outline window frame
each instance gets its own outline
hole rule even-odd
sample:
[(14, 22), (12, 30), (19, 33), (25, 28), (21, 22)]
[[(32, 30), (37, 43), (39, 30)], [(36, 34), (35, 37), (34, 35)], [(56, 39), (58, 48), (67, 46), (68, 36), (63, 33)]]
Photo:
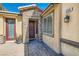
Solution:
[[(48, 36), (53, 36), (54, 37), (54, 12), (48, 15), (46, 17), (43, 18), (43, 34), (48, 35)], [(44, 25), (44, 20), (46, 20), (47, 23), (46, 24), (47, 24), (49, 19), (48, 19), (50, 17), (52, 18), (52, 23), (51, 24), (52, 24), (52, 28), (51, 28), (52, 33), (47, 32), (47, 29), (45, 29), (46, 27), (44, 27), (45, 25)], [(46, 20), (47, 18), (48, 20)], [(48, 25), (49, 26), (49, 25)], [(45, 29), (45, 30), (44, 29)], [(45, 31), (45, 32), (44, 32)]]

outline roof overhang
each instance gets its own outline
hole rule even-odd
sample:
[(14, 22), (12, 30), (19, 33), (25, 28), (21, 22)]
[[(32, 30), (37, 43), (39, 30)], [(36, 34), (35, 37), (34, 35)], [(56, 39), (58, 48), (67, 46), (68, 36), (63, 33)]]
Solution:
[(0, 14), (11, 14), (16, 15), (20, 15), (20, 13), (13, 12), (7, 11), (9, 12), (0, 11)]
[(32, 5), (21, 6), (17, 8), (20, 9), (31, 7), (31, 6), (34, 7), (37, 5), (35, 4), (30, 4)]
[(41, 9), (36, 6), (36, 4), (31, 4), (33, 5), (21, 6), (17, 8), (21, 11), (23, 11), (34, 10), (39, 10), (37, 11), (43, 12)]
[(58, 3), (52, 3), (48, 5), (48, 6), (41, 15), (42, 16), (43, 16), (52, 12), (55, 8), (57, 4)]

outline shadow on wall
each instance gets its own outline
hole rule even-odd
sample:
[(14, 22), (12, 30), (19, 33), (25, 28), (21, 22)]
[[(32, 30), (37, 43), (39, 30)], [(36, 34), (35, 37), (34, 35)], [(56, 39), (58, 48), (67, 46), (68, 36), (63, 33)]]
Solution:
[(6, 37), (2, 35), (0, 35), (0, 44), (6, 43), (5, 42)]
[(29, 23), (26, 29), (25, 41), (25, 43), (28, 43), (29, 41)]
[(16, 37), (16, 43), (19, 44), (23, 42), (22, 37), (22, 35), (18, 35), (20, 36)]

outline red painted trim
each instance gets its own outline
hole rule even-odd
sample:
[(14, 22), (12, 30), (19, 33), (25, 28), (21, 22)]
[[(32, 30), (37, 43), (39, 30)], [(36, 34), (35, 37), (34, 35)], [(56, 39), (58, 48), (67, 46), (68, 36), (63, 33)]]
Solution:
[[(9, 40), (8, 35), (8, 21), (7, 20), (8, 20), (10, 19), (6, 19), (6, 42), (7, 41)], [(14, 20), (14, 39), (16, 39), (16, 23), (15, 19), (11, 19)]]
[(6, 40), (8, 40), (8, 23), (6, 19)]

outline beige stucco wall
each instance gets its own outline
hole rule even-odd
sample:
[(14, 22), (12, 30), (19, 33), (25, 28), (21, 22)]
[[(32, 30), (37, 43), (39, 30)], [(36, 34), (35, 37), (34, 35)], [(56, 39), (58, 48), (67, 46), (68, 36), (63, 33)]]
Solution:
[(23, 43), (24, 43), (28, 42), (29, 38), (29, 29), (28, 25), (29, 23), (29, 19), (27, 15), (27, 12), (23, 12), (22, 15), (23, 15), (22, 19), (23, 17)]
[(16, 19), (16, 33), (17, 37), (21, 37), (22, 39), (22, 16), (18, 16)]
[[(64, 38), (74, 41), (79, 42), (79, 35), (78, 30), (79, 32), (78, 24), (79, 26), (79, 19), (78, 21), (79, 17), (79, 12), (78, 14), (79, 10), (79, 4), (62, 4), (62, 33), (61, 31), (62, 35), (61, 33), (62, 37), (63, 38)], [(64, 18), (66, 14), (66, 10), (70, 8), (73, 8), (73, 10), (70, 14), (70, 18), (71, 16), (70, 21), (69, 23), (64, 23)]]
[(61, 48), (63, 55), (70, 56), (79, 56), (79, 48), (76, 48), (71, 45), (63, 43), (61, 43), (62, 49)]
[(3, 18), (4, 17), (0, 16), (0, 35), (3, 35)]
[[(75, 3), (77, 4), (73, 3), (69, 3), (65, 4), (66, 3), (62, 4), (62, 21), (61, 26), (62, 24), (61, 33), (61, 38), (62, 38), (73, 41), (78, 42), (79, 42), (79, 4)], [(73, 46), (63, 43), (61, 43), (62, 54), (63, 53), (65, 55), (79, 55), (79, 48), (77, 48)], [(73, 9), (70, 13), (69, 11), (70, 17), (70, 22), (69, 23), (65, 23), (64, 20), (65, 14), (66, 16), (66, 12), (69, 8), (70, 9), (73, 8)]]
[(0, 43), (1, 43), (5, 42), (3, 41), (4, 37), (2, 36), (4, 36), (3, 31), (3, 18), (4, 17), (0, 16)]
[[(37, 23), (41, 22), (37, 20), (40, 20), (39, 12), (38, 14), (39, 15), (33, 16), (36, 14), (33, 12), (37, 12), (39, 11), (33, 10), (29, 10), (27, 11), (23, 11), (22, 13), (23, 25), (23, 42), (25, 43), (29, 42), (29, 20), (32, 19), (34, 20), (32, 21), (37, 21), (39, 22)], [(40, 31), (39, 29), (40, 29), (39, 25), (40, 26), (39, 23), (38, 25), (39, 28), (38, 31)], [(39, 32), (38, 32), (39, 34), (38, 35), (41, 33)]]
[(23, 42), (25, 43), (29, 42), (29, 18), (31, 18), (32, 14), (34, 11), (35, 10), (31, 10), (27, 11), (23, 11), (22, 16), (23, 14)]
[[(56, 5), (54, 8), (52, 7), (50, 11), (49, 9), (49, 13), (52, 9), (54, 9), (54, 38), (52, 35), (52, 37), (48, 35), (44, 35), (43, 33), (43, 41), (51, 48), (58, 53), (60, 53), (60, 38), (59, 40), (60, 36), (60, 4)], [(51, 11), (51, 13), (52, 13), (52, 12)], [(49, 15), (49, 14), (48, 13), (48, 15)], [(52, 26), (52, 28), (53, 28), (53, 27)]]

